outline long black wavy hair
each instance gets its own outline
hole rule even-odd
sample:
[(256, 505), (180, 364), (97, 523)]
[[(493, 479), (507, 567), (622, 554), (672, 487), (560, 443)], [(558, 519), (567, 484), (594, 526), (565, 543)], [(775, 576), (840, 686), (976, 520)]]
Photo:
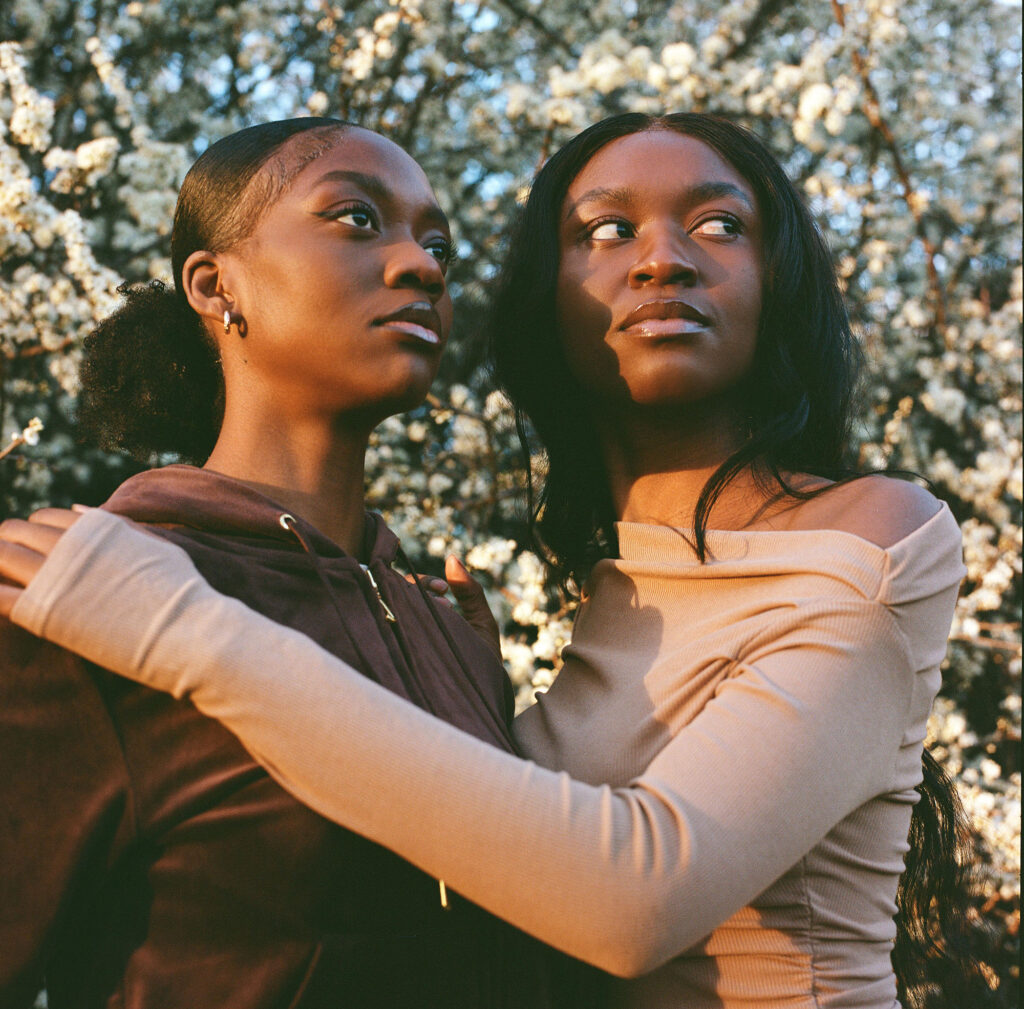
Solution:
[[(245, 128), (214, 143), (195, 161), (183, 181), (176, 206), (171, 243), (173, 288), (158, 281), (118, 288), (125, 302), (91, 332), (84, 342), (85, 355), (81, 371), (82, 389), (78, 405), (78, 428), (83, 435), (106, 449), (126, 452), (146, 462), (156, 453), (173, 452), (188, 461), (202, 463), (212, 451), (221, 427), (224, 405), (223, 376), (215, 343), (182, 291), (182, 271), (187, 258), (196, 251), (224, 252), (253, 232), (264, 210), (272, 204), (302, 167), (329, 147), (338, 133), (354, 125), (334, 118), (306, 117), (267, 123)], [(302, 148), (274, 161), (286, 143), (301, 133), (307, 135)]]
[[(815, 496), (790, 485), (786, 473), (808, 473), (839, 481), (857, 476), (846, 464), (860, 351), (852, 333), (827, 244), (801, 197), (774, 156), (755, 135), (722, 117), (689, 112), (656, 116), (628, 113), (610, 117), (583, 131), (552, 156), (534, 180), (527, 203), (513, 229), (504, 268), (495, 293), (488, 329), (494, 379), (513, 405), (527, 464), (530, 494), (529, 517), (536, 544), (562, 588), (575, 593), (598, 558), (617, 555), (616, 518), (598, 436), (588, 398), (567, 365), (557, 324), (556, 291), (560, 255), (558, 233), (562, 208), (571, 183), (597, 151), (616, 139), (650, 130), (670, 130), (703, 142), (734, 168), (753, 189), (761, 217), (764, 265), (761, 313), (754, 359), (741, 393), (747, 420), (746, 441), (716, 469), (701, 491), (694, 517), (695, 546), (701, 561), (706, 558), (706, 528), (711, 507), (728, 483), (748, 467), (764, 488), (798, 497)], [(904, 1005), (961, 1006), (980, 991), (971, 979), (976, 974), (966, 952), (967, 836), (955, 786), (927, 751), (910, 833), (911, 847), (898, 893), (897, 938), (892, 956)], [(527, 431), (532, 427), (546, 454), (546, 469), (535, 497)]]
[(697, 504), (694, 529), (699, 557), (706, 557), (705, 532), (710, 509), (728, 482), (749, 465), (790, 491), (783, 471), (809, 473), (831, 478), (844, 475), (843, 457), (849, 434), (852, 396), (859, 357), (826, 243), (795, 189), (772, 154), (753, 134), (720, 117), (683, 113), (658, 117), (628, 112), (599, 122), (571, 140), (549, 160), (533, 182), (528, 202), (515, 227), (493, 306), (489, 334), (495, 380), (512, 401), (522, 431), (528, 421), (544, 446), (548, 469), (531, 517), (543, 553), (563, 586), (580, 585), (596, 559), (616, 553), (615, 518), (596, 431), (585, 394), (567, 366), (557, 328), (555, 297), (559, 261), (558, 220), (568, 187), (594, 154), (613, 140), (646, 130), (663, 129), (693, 137), (712, 148), (752, 185), (762, 219), (764, 267), (761, 315), (754, 360), (741, 396), (749, 419), (748, 440), (711, 476)]

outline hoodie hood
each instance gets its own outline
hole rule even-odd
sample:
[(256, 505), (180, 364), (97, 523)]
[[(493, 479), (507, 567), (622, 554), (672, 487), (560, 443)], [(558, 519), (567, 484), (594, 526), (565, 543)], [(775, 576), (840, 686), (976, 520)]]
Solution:
[[(213, 534), (261, 537), (297, 546), (297, 536), (281, 521), (282, 515), (292, 515), (288, 525), (293, 525), (312, 549), (322, 558), (347, 557), (337, 544), (299, 516), (293, 515), (286, 508), (243, 483), (218, 473), (186, 465), (171, 465), (139, 473), (122, 484), (102, 507), (114, 513), (138, 522), (164, 526), (181, 526)], [(371, 564), (376, 561), (389, 565), (395, 560), (399, 541), (377, 514), (366, 513), (366, 554)]]
[(514, 700), (506, 674), (497, 658), (453, 609), (439, 605), (417, 581), (413, 586), (391, 564), (397, 559), (411, 571), (397, 539), (377, 513), (366, 513), (364, 563), (286, 508), (236, 479), (188, 465), (173, 465), (140, 473), (122, 484), (103, 507), (126, 518), (153, 526), (189, 553), (201, 575), (219, 592), (242, 599), (248, 606), (304, 634), (381, 685), (447, 721), (510, 752), (517, 752), (510, 728)]

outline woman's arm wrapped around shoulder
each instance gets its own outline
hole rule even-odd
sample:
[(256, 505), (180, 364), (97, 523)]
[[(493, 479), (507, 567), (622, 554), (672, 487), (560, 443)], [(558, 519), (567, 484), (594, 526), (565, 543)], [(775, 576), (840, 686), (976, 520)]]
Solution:
[(226, 725), (287, 789), (316, 811), (400, 853), (473, 901), (566, 952), (624, 977), (648, 972), (688, 948), (751, 900), (806, 853), (845, 815), (888, 787), (916, 675), (889, 608), (868, 599), (827, 603), (806, 609), (770, 642), (738, 663), (712, 702), (625, 788), (587, 784), (496, 750), (386, 692), (296, 632), (275, 624), (207, 586), (184, 553), (103, 512), (86, 514), (66, 535), (13, 609), (13, 620), (119, 673), (189, 701)]

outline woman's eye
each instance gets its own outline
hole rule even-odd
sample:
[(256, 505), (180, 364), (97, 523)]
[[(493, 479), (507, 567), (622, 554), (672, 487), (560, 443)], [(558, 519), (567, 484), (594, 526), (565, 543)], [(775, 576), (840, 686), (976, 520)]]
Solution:
[(341, 209), (331, 214), (332, 218), (337, 221), (359, 229), (373, 229), (377, 227), (375, 217), (369, 209), (362, 207), (350, 207)]
[(602, 241), (616, 240), (632, 237), (633, 229), (627, 222), (618, 220), (600, 222), (589, 229), (588, 236), (591, 240)]
[(710, 237), (731, 237), (740, 233), (741, 229), (739, 222), (730, 217), (715, 217), (704, 220), (694, 229), (695, 233)]
[(456, 257), (456, 250), (453, 242), (444, 239), (440, 239), (430, 243), (424, 247), (428, 253), (435, 257), (442, 265), (449, 266)]

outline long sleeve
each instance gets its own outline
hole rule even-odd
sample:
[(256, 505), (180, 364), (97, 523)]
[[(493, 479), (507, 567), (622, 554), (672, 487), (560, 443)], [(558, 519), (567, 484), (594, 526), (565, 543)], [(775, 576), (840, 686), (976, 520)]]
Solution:
[(401, 854), (470, 899), (558, 948), (616, 974), (631, 976), (649, 971), (688, 948), (764, 890), (855, 808), (889, 787), (914, 688), (914, 672), (903, 637), (888, 607), (867, 599), (833, 600), (796, 608), (761, 647), (755, 642), (701, 713), (666, 745), (639, 777), (622, 788), (587, 784), (497, 751), (385, 692), (304, 638), (211, 591), (182, 552), (97, 511), (82, 518), (63, 539), (14, 610), (14, 621), (126, 676), (188, 700), (229, 727), (280, 782), (308, 806)]

